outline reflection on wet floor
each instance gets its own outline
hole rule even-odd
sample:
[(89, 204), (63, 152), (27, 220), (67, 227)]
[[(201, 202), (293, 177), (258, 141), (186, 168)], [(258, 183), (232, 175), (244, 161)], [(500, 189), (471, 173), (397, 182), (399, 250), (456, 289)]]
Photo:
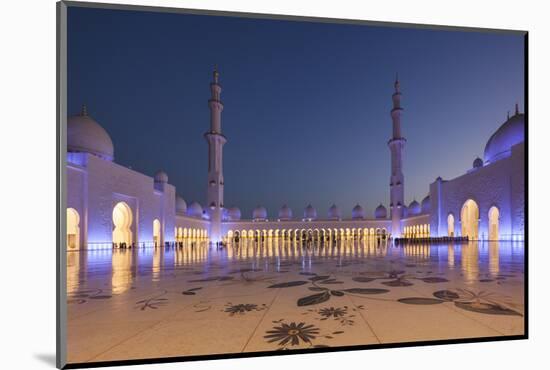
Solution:
[(385, 241), (344, 239), (331, 243), (310, 243), (272, 238), (259, 242), (248, 238), (221, 248), (200, 241), (187, 242), (181, 247), (143, 248), (72, 252), (67, 254), (68, 352), (69, 362), (105, 361), (129, 359), (312, 348), (448, 339), (522, 335), (524, 331), (524, 245), (520, 242), (475, 242), (455, 244), (412, 244), (395, 246)]
[(237, 243), (232, 243), (227, 246), (218, 248), (204, 241), (185, 244), (181, 247), (140, 248), (74, 252), (68, 252), (67, 288), (69, 293), (79, 290), (79, 286), (89, 280), (103, 279), (111, 283), (113, 295), (125, 292), (139, 273), (151, 272), (151, 281), (160, 281), (165, 273), (179, 267), (190, 266), (202, 266), (206, 272), (210, 264), (224, 263), (229, 270), (234, 262), (247, 263), (259, 269), (270, 265), (262, 262), (273, 262), (299, 261), (306, 265), (314, 261), (318, 263), (329, 260), (338, 263), (353, 260), (385, 259), (390, 260), (399, 259), (406, 263), (422, 263), (430, 265), (439, 270), (461, 270), (463, 279), (466, 283), (478, 280), (479, 276), (494, 277), (498, 276), (503, 264), (505, 270), (513, 267), (523, 271), (523, 242), (472, 242), (465, 244), (415, 244), (395, 246), (385, 241), (378, 243), (374, 240), (347, 240), (339, 241), (333, 245), (323, 244), (304, 246), (298, 241), (271, 239), (261, 242), (244, 239)]

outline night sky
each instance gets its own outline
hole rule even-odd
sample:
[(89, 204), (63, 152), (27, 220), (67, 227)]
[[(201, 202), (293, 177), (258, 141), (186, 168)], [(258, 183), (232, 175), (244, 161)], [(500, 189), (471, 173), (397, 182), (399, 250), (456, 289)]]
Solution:
[(402, 129), (407, 141), (404, 157), (405, 197), (407, 204), (414, 199), (421, 201), (436, 177), (451, 178), (466, 173), (476, 156), (483, 157), (484, 144), (518, 102), (523, 112), (524, 80), (523, 35), (414, 29), (335, 24), (92, 9), (70, 7), (68, 14), (68, 114), (77, 114), (84, 102), (90, 115), (109, 132), (115, 147), (115, 162), (152, 176), (159, 169), (166, 171), (177, 191), (189, 204), (193, 199), (205, 204), (207, 183), (207, 144), (202, 135), (209, 129), (209, 85), (214, 64), (219, 66), (223, 100), (222, 129), (228, 141), (224, 148), (225, 205), (240, 207), (244, 218), (250, 218), (253, 208), (260, 204), (268, 208), (269, 217), (275, 217), (281, 205), (286, 202), (299, 217), (308, 203), (317, 208), (319, 217), (325, 217), (331, 204), (336, 203), (347, 218), (355, 204), (360, 203), (371, 217), (377, 204), (389, 204), (390, 153), (387, 142), (391, 134), (391, 98), (396, 71), (401, 83), (403, 112)]

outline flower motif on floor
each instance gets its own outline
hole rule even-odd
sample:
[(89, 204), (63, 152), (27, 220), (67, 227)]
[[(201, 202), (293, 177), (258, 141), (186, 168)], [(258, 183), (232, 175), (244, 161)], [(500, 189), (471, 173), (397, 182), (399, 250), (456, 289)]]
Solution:
[(356, 317), (356, 313), (360, 310), (364, 310), (366, 308), (362, 305), (359, 305), (350, 309), (348, 306), (338, 307), (326, 307), (318, 309), (310, 309), (304, 312), (303, 315), (308, 315), (312, 313), (317, 314), (319, 317), (314, 318), (317, 320), (324, 321), (332, 318), (334, 320), (339, 322), (341, 326), (346, 326), (355, 324), (354, 318)]
[(347, 306), (340, 308), (329, 307), (320, 309), (319, 308), (318, 313), (322, 316), (328, 318), (332, 317), (336, 318), (340, 318), (346, 315), (347, 315)]
[(229, 313), (229, 316), (239, 315), (243, 315), (248, 312), (253, 311), (259, 311), (264, 310), (267, 306), (263, 303), (260, 307), (256, 304), (236, 304), (234, 305), (230, 302), (226, 304), (226, 308), (223, 311)]
[(311, 345), (313, 340), (319, 335), (320, 329), (312, 325), (307, 325), (303, 322), (298, 323), (292, 322), (290, 324), (282, 323), (278, 326), (273, 327), (273, 329), (266, 331), (266, 335), (264, 337), (269, 343), (278, 342), (278, 346), (284, 346), (288, 344), (295, 346), (300, 344), (301, 342), (306, 343)]

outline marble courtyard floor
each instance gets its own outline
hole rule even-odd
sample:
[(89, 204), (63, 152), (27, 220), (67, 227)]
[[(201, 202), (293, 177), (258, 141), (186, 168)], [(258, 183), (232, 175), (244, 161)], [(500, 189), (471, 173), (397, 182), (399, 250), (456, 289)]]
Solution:
[(306, 249), (291, 241), (271, 240), (259, 244), (249, 239), (219, 251), (203, 242), (192, 247), (68, 252), (68, 299), (67, 346), (69, 363), (278, 350), (434, 340), (519, 335), (524, 334), (524, 244), (515, 242), (393, 246), (369, 241), (346, 241), (335, 246), (319, 245)]

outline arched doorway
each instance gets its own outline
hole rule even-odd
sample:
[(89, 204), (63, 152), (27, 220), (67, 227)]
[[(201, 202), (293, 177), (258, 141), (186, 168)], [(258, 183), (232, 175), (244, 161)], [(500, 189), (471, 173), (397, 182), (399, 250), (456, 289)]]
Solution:
[(476, 202), (469, 198), (464, 204), (461, 211), (461, 226), (462, 236), (467, 236), (471, 240), (478, 240), (478, 228), (479, 212), (479, 208)]
[(489, 240), (499, 240), (499, 212), (498, 207), (494, 206), (490, 208), (489, 213)]
[(114, 228), (112, 236), (113, 242), (118, 245), (124, 243), (128, 246), (132, 245), (133, 237), (132, 232), (130, 228), (133, 220), (131, 208), (124, 202), (119, 202), (114, 206), (112, 216), (113, 220)]
[(80, 230), (79, 226), (80, 218), (78, 212), (73, 208), (68, 208), (67, 211), (67, 250), (71, 250), (78, 249), (80, 245)]
[(449, 213), (447, 218), (448, 234), (448, 236), (453, 237), (454, 237), (455, 233), (455, 228), (454, 224), (455, 222), (453, 214)]
[(159, 220), (158, 219), (154, 219), (153, 224), (153, 242), (155, 246), (159, 246), (161, 243), (161, 225)]

